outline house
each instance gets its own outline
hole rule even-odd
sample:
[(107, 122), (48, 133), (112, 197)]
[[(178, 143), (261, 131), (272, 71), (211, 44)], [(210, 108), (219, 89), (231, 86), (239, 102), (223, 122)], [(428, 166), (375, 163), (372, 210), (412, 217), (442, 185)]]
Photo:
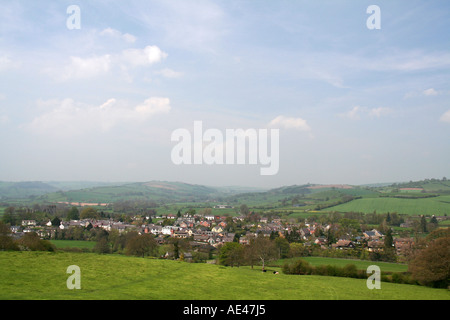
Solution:
[(164, 235), (172, 235), (177, 229), (178, 231), (178, 228), (173, 226), (165, 226), (163, 227), (162, 228), (161, 233)]
[(338, 243), (332, 244), (332, 248), (337, 249), (351, 249), (355, 248), (355, 244), (351, 241), (349, 240), (341, 239), (336, 242)]
[(173, 237), (177, 238), (181, 238), (184, 239), (188, 237), (189, 237), (189, 233), (187, 231), (181, 230), (176, 230), (178, 231), (174, 231), (173, 236)]
[(204, 242), (208, 242), (207, 241), (210, 237), (209, 235), (205, 234), (194, 234), (194, 241)]
[(397, 238), (395, 239), (394, 240), (394, 246), (396, 250), (396, 254), (400, 256), (408, 256), (411, 251), (414, 244), (414, 239), (412, 238)]
[(36, 226), (36, 221), (34, 220), (22, 220), (22, 224), (20, 225), (25, 226)]
[(246, 245), (250, 244), (250, 240), (247, 236), (243, 236), (239, 238), (239, 243), (245, 245)]
[(149, 226), (148, 224), (149, 232), (153, 234), (158, 235), (162, 234), (162, 226), (153, 224), (150, 224)]
[(208, 221), (202, 221), (198, 224), (201, 226), (209, 228), (211, 225), (212, 224)]
[(384, 246), (384, 242), (379, 240), (368, 241), (367, 247), (369, 252), (376, 252), (383, 251)]
[(225, 234), (222, 238), (222, 242), (224, 243), (228, 242), (232, 242), (234, 241), (235, 233), (229, 233)]
[(375, 229), (374, 229), (370, 231), (365, 231), (363, 234), (366, 239), (378, 239), (384, 236), (383, 235), (383, 234)]
[(21, 227), (19, 226), (11, 226), (10, 229), (12, 233), (16, 233), (20, 231)]
[(215, 226), (210, 230), (215, 233), (219, 233), (223, 232), (223, 228), (219, 225), (217, 226)]

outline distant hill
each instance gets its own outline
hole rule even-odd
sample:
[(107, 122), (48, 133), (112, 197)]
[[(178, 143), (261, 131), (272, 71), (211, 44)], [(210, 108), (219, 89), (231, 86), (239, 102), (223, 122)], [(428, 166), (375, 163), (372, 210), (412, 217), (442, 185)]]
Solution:
[(0, 182), (0, 200), (9, 199), (21, 199), (39, 196), (59, 190), (53, 186), (46, 183), (40, 182)]
[[(220, 188), (178, 182), (156, 181), (140, 182), (117, 185), (100, 186), (76, 190), (60, 191), (43, 195), (38, 199), (48, 202), (72, 202), (95, 203), (111, 203), (122, 200), (145, 200), (170, 202), (177, 201), (181, 202), (186, 201), (202, 201), (213, 198), (222, 194)], [(233, 193), (232, 189), (227, 188), (224, 194)]]
[[(421, 181), (386, 184), (375, 184), (371, 186), (355, 186), (343, 184), (311, 184), (284, 186), (271, 189), (243, 187), (239, 186), (216, 187), (179, 182), (159, 181), (137, 182), (87, 182), (79, 181), (57, 182), (53, 181), (43, 182), (0, 182), (0, 200), (7, 201), (54, 203), (110, 204), (119, 201), (152, 201), (161, 203), (202, 202), (214, 201), (235, 206), (243, 204), (257, 208), (271, 208), (285, 210), (307, 210), (366, 211), (381, 210), (380, 212), (392, 210), (403, 211), (397, 206), (379, 207), (393, 201), (386, 198), (407, 199), (414, 199), (435, 197), (434, 201), (440, 201), (434, 205), (438, 210), (438, 206), (447, 205), (447, 198), (435, 198), (439, 196), (450, 196), (450, 181), (443, 179), (427, 179)], [(368, 198), (375, 199), (377, 206), (373, 206)], [(370, 204), (368, 209), (361, 204)], [(430, 203), (423, 201), (424, 206)], [(411, 205), (412, 201), (404, 203)]]
[(399, 183), (395, 183), (390, 186), (400, 189), (420, 189), (426, 192), (450, 192), (450, 180), (443, 178), (442, 180), (436, 179), (427, 179), (419, 181), (414, 181)]

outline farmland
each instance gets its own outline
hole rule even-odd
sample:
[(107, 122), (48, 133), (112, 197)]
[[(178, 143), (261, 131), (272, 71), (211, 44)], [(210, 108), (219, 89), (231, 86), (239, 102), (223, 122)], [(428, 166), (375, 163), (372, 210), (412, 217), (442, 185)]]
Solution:
[(327, 208), (327, 211), (348, 212), (355, 212), (370, 213), (375, 211), (378, 213), (396, 212), (400, 214), (413, 215), (434, 215), (441, 216), (450, 214), (450, 196), (446, 195), (444, 196), (440, 196), (429, 198), (407, 199), (379, 197), (370, 197), (354, 200), (348, 203), (343, 204)]
[[(177, 261), (141, 258), (113, 255), (100, 255), (85, 253), (4, 252), (0, 252), (0, 299), (33, 299), (88, 300), (92, 299), (107, 300), (113, 299), (136, 300), (300, 300), (403, 300), (450, 300), (450, 293), (444, 289), (434, 289), (414, 285), (383, 283), (381, 290), (368, 290), (365, 280), (344, 278), (317, 276), (301, 276), (266, 273), (261, 273), (259, 268), (252, 269), (248, 267), (235, 268), (206, 264), (195, 264)], [(81, 272), (81, 290), (70, 290), (65, 286), (68, 275), (65, 271), (69, 265), (79, 265)]]

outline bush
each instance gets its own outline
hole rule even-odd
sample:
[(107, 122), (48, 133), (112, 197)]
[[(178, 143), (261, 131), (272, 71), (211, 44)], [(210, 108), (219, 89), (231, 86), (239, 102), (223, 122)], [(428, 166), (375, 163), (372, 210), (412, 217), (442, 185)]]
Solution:
[(345, 277), (356, 278), (358, 277), (358, 272), (357, 267), (353, 264), (348, 264), (342, 268), (341, 272), (341, 276)]
[(52, 252), (56, 250), (56, 247), (49, 241), (40, 239), (38, 235), (34, 232), (29, 232), (31, 233), (27, 233), (20, 239), (18, 241), (19, 248), (21, 248), (21, 250), (32, 251), (52, 251)]
[(288, 274), (292, 274), (305, 275), (312, 274), (313, 269), (314, 269), (308, 262), (301, 259), (299, 259), (289, 264), (288, 263), (284, 264), (282, 268), (283, 273)]
[(349, 264), (341, 268), (337, 266), (331, 265), (320, 265), (315, 267), (311, 265), (306, 261), (299, 259), (289, 264), (289, 263), (284, 264), (282, 268), (283, 273), (288, 274), (296, 274), (305, 275), (309, 274), (313, 275), (330, 276), (344, 277), (359, 278), (366, 278), (367, 276), (364, 270), (358, 270), (355, 264)]

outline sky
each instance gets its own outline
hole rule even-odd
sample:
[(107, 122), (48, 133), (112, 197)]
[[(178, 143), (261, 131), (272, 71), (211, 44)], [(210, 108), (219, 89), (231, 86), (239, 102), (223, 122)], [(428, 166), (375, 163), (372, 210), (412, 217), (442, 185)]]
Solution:
[[(273, 187), (308, 183), (327, 184), (366, 184), (450, 177), (450, 3), (446, 0), (424, 1), (370, 1), (252, 0), (40, 1), (17, 0), (0, 2), (0, 181), (87, 181), (130, 182), (159, 180), (218, 186), (236, 186)], [(171, 138), (178, 128), (192, 133), (192, 144), (209, 145), (203, 136), (194, 137), (194, 123), (202, 122), (203, 133), (210, 129), (224, 133), (230, 129), (254, 130), (259, 133), (278, 129), (278, 148), (272, 156), (279, 161), (278, 170), (270, 175), (261, 175), (262, 162), (252, 163), (175, 164), (171, 153), (178, 142)], [(372, 5), (378, 6), (378, 13), (367, 9)]]

